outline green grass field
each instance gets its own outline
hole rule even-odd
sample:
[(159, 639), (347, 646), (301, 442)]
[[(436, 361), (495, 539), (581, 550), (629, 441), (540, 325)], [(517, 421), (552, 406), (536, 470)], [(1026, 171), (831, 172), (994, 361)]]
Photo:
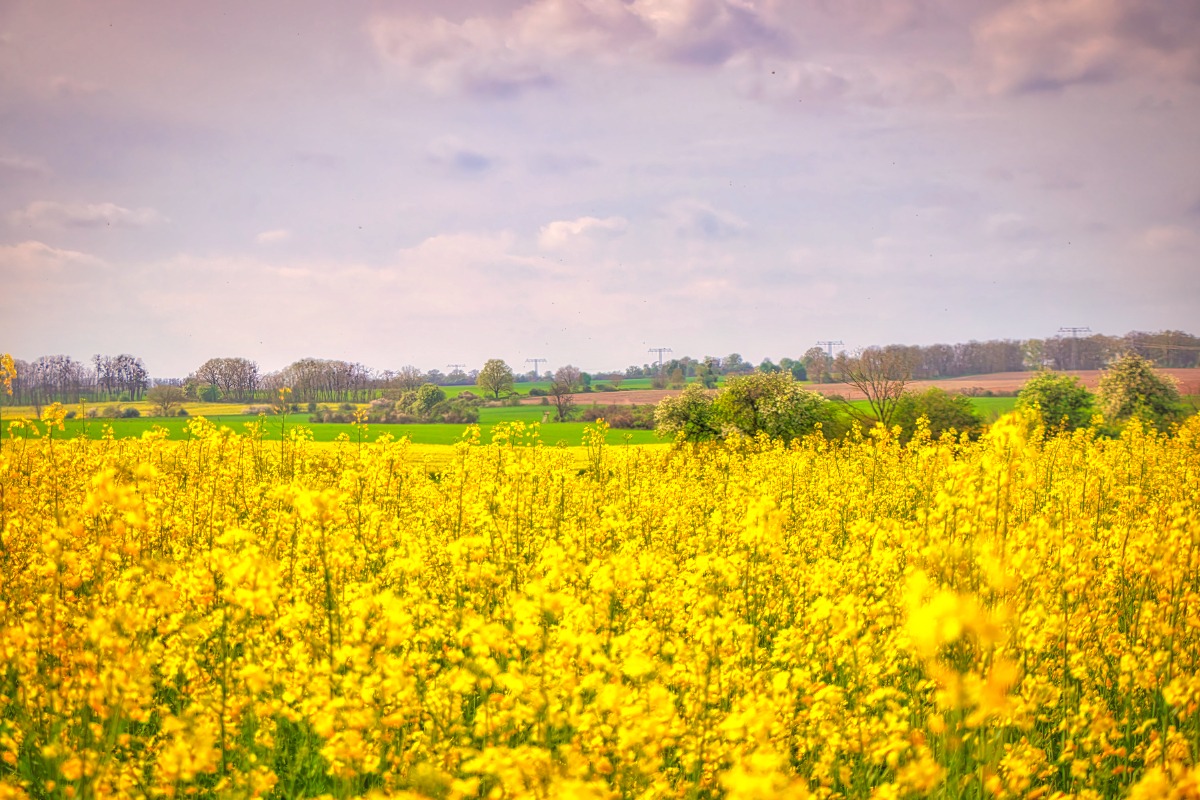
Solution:
[[(407, 437), (415, 444), (449, 445), (460, 441), (467, 426), (460, 424), (369, 424), (364, 433), (356, 426), (344, 423), (309, 423), (306, 414), (290, 414), (285, 418), (277, 416), (263, 417), (266, 439), (278, 441), (282, 427), (304, 426), (312, 431), (314, 440), (320, 442), (334, 442), (343, 434), (356, 442), (361, 435), (364, 441), (373, 441), (386, 432), (396, 439)], [(541, 423), (546, 408), (538, 406), (521, 407), (481, 409), (480, 429), (483, 442), (490, 442), (493, 429), (497, 423), (516, 421), (539, 424), (541, 442), (550, 445), (564, 443), (569, 446), (581, 446), (586, 422)], [(63, 436), (84, 436), (94, 439), (102, 438), (109, 426), (117, 438), (137, 437), (157, 427), (167, 430), (171, 439), (184, 439), (188, 437), (187, 426), (194, 417), (175, 417), (169, 418), (140, 417), (123, 419), (66, 419)], [(651, 431), (630, 431), (611, 430), (606, 440), (611, 444), (651, 444), (662, 441)], [(245, 434), (248, 425), (258, 422), (260, 418), (243, 415), (204, 415), (209, 421)], [(6, 429), (11, 418), (6, 416)]]
[(976, 410), (985, 422), (989, 422), (1015, 409), (1017, 397), (973, 397), (971, 401)]
[[(278, 440), (282, 426), (292, 427), (299, 424), (312, 430), (315, 442), (334, 442), (343, 434), (356, 442), (361, 434), (365, 441), (373, 441), (386, 432), (397, 439), (407, 437), (416, 445), (451, 445), (460, 440), (467, 426), (460, 424), (369, 424), (364, 436), (356, 426), (344, 423), (309, 423), (307, 413), (290, 413), (285, 419), (278, 416), (264, 416), (267, 439)], [(483, 441), (489, 443), (495, 424), (516, 421), (539, 424), (542, 441), (546, 444), (581, 445), (586, 422), (555, 423), (553, 405), (523, 405), (481, 408), (479, 424)], [(117, 438), (138, 437), (158, 426), (167, 430), (171, 439), (185, 439), (191, 417), (147, 417), (112, 419), (100, 418), (66, 420), (64, 435), (100, 439), (108, 426)], [(218, 425), (242, 433), (261, 418), (243, 414), (246, 404), (192, 404), (187, 407), (192, 417), (202, 416)], [(990, 421), (1014, 408), (1015, 398), (981, 397), (971, 399), (984, 421)], [(651, 430), (611, 430), (607, 439), (610, 444), (653, 444), (662, 442)], [(14, 419), (31, 416), (32, 409), (6, 408), (3, 415), (4, 429)], [(862, 411), (868, 411), (868, 404), (860, 400), (849, 404)], [(137, 407), (145, 414), (149, 414), (145, 403), (123, 405)]]

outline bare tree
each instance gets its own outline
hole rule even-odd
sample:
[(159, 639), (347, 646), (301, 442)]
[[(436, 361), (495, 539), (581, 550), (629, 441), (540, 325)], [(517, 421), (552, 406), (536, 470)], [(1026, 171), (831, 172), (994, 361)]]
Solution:
[(912, 377), (913, 365), (912, 355), (905, 347), (871, 347), (859, 352), (856, 356), (845, 359), (841, 366), (843, 380), (864, 393), (875, 419), (889, 428), (898, 403)]
[(557, 410), (557, 421), (566, 421), (574, 402), (573, 394), (581, 386), (582, 374), (579, 369), (571, 365), (565, 365), (556, 370), (549, 390)]
[(184, 387), (166, 384), (158, 384), (146, 391), (146, 399), (153, 405), (159, 416), (167, 417), (172, 416), (173, 410), (184, 402), (186, 398)]

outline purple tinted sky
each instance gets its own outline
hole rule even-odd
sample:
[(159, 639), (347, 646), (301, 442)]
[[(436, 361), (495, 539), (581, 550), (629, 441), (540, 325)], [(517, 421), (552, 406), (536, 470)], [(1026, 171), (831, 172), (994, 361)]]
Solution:
[(1172, 327), (1200, 331), (1200, 2), (1189, 0), (535, 0), (528, 2), (76, 2), (0, 1), (0, 349), (26, 359), (48, 354), (139, 354), (156, 377), (182, 376), (211, 356), (245, 355), (271, 371), (303, 356), (353, 359), (383, 370), (411, 363), (428, 369), (501, 357), (517, 368), (532, 356), (599, 370), (648, 361), (647, 347), (670, 346), (677, 355), (799, 356), (818, 339), (841, 338), (847, 346), (1049, 336), (1068, 324), (1107, 333)]

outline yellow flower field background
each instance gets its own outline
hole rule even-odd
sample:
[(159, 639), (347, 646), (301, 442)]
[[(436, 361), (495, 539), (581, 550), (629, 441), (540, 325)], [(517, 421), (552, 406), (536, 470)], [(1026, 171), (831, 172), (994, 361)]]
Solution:
[(298, 427), (281, 443), (192, 420), (190, 441), (57, 439), (53, 415), (34, 438), (7, 438), (0, 452), (0, 797), (124, 797), (873, 798), (1200, 797), (1200, 418), (1167, 436), (1132, 425), (1114, 440), (1085, 431), (1046, 437), (1029, 416), (1006, 416), (977, 443), (919, 435), (903, 446), (881, 428), (834, 443), (816, 436), (786, 446), (765, 439), (647, 449), (603, 446), (603, 424), (590, 433), (585, 463), (512, 424), (485, 446), (469, 435), (433, 473), (400, 440), (315, 446)]

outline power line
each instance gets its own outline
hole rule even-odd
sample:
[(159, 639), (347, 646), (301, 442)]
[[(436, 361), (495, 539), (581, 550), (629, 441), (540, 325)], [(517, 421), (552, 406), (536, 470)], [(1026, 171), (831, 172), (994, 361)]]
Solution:
[(454, 371), (459, 371), (463, 369), (467, 364), (448, 364), (447, 367)]
[(535, 381), (538, 379), (539, 375), (538, 367), (539, 363), (544, 363), (548, 360), (544, 358), (529, 358), (525, 360), (525, 363), (532, 363), (534, 366)]

